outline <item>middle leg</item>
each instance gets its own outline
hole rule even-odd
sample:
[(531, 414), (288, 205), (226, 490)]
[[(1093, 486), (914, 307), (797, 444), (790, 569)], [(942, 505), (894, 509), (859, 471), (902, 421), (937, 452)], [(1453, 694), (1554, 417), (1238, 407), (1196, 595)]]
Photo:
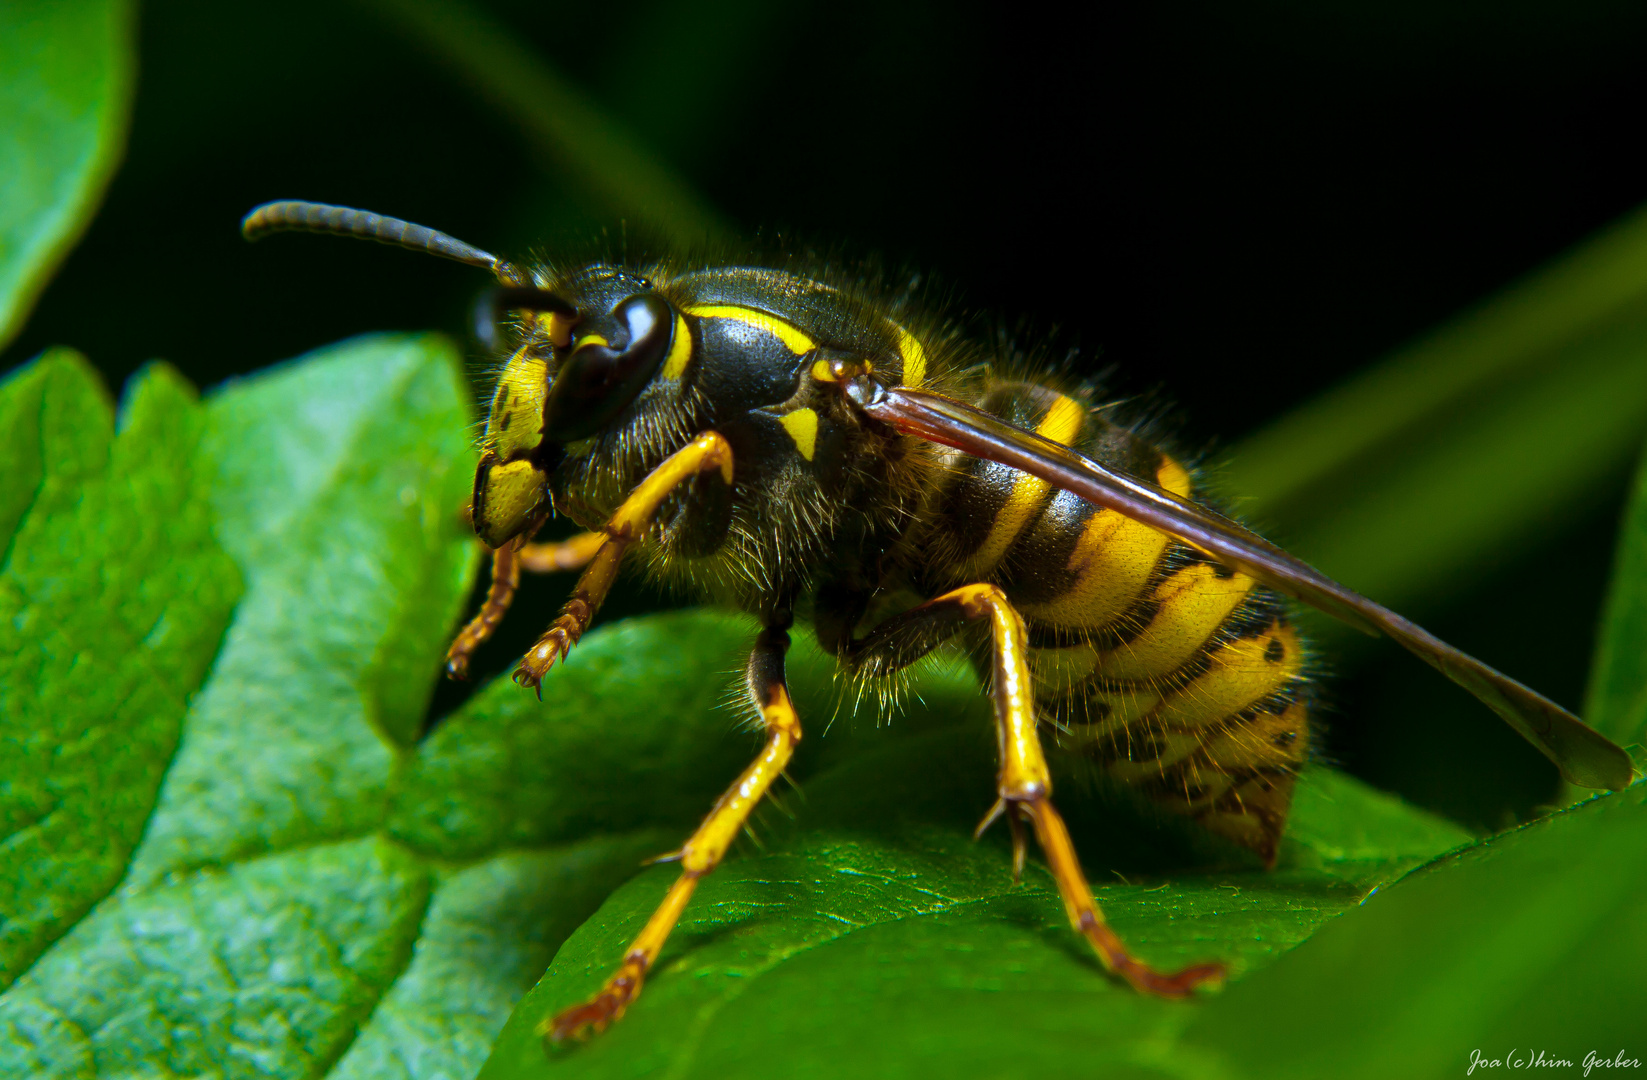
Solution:
[(565, 1010), (541, 1025), (538, 1033), (552, 1043), (601, 1031), (617, 1020), (640, 993), (646, 976), (700, 880), (717, 866), (763, 796), (787, 766), (801, 737), (801, 728), (787, 689), (784, 672), (790, 616), (786, 614), (769, 622), (751, 654), (746, 672), (747, 689), (766, 729), (766, 743), (761, 752), (722, 796), (677, 856), (683, 870), (657, 909), (626, 951), (618, 970), (590, 1000)]
[(581, 532), (562, 541), (536, 542), (523, 545), (516, 554), (521, 570), (533, 573), (550, 573), (560, 571), (581, 570), (590, 563), (608, 538), (603, 531)]

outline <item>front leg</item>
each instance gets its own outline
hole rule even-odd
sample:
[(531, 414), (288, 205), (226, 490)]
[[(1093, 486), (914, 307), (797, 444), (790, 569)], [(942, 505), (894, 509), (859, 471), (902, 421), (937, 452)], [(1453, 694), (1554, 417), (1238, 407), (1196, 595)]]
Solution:
[(612, 585), (624, 554), (650, 523), (659, 506), (675, 488), (699, 474), (718, 469), (729, 487), (733, 480), (733, 458), (730, 446), (720, 434), (711, 431), (701, 434), (654, 469), (621, 504), (604, 527), (605, 542), (598, 547), (583, 572), (572, 595), (551, 627), (524, 656), (513, 676), (515, 683), (538, 690), (541, 698), (541, 680), (554, 663), (565, 657), (585, 632)]
[(518, 587), (520, 572), (544, 573), (582, 569), (593, 559), (607, 538), (605, 532), (584, 532), (562, 541), (539, 543), (526, 543), (523, 536), (507, 542), (492, 552), (491, 579), (487, 596), (480, 610), (459, 633), (448, 650), (446, 665), (448, 677), (465, 680), (472, 656), (479, 647), (489, 640), (510, 607)]
[(584, 532), (560, 541), (524, 544), (518, 551), (518, 560), (521, 570), (533, 573), (548, 573), (583, 569), (593, 559), (607, 538), (605, 532)]
[(762, 797), (787, 766), (802, 732), (786, 686), (784, 659), (789, 644), (787, 612), (769, 623), (758, 639), (745, 672), (750, 701), (758, 710), (768, 738), (761, 752), (719, 800), (677, 856), (683, 871), (625, 954), (618, 970), (592, 999), (564, 1011), (540, 1025), (539, 1034), (552, 1043), (601, 1031), (618, 1019), (639, 994), (647, 974), (700, 879), (716, 867)]
[(520, 563), (518, 557), (521, 539), (517, 538), (506, 542), (492, 553), (491, 578), (487, 595), (480, 610), (462, 629), (449, 647), (446, 659), (446, 671), (449, 678), (461, 680), (467, 678), (469, 665), (475, 651), (491, 637), (510, 607), (519, 584)]
[(1065, 824), (1050, 801), (1052, 782), (1039, 739), (1028, 660), (1029, 644), (1025, 623), (1000, 588), (989, 583), (963, 586), (878, 625), (862, 642), (851, 645), (846, 658), (856, 671), (883, 676), (913, 662), (972, 622), (987, 621), (992, 637), (990, 685), (997, 727), (999, 758), (997, 800), (978, 831), (1004, 814), (1013, 828), (1015, 873), (1022, 864), (1024, 845), (1020, 819), (1028, 818), (1057, 885), (1073, 928), (1088, 939), (1105, 969), (1119, 974), (1140, 991), (1164, 998), (1186, 998), (1199, 984), (1220, 982), (1226, 972), (1223, 964), (1199, 964), (1171, 974), (1157, 971), (1131, 954), (1105, 920), (1082, 871)]

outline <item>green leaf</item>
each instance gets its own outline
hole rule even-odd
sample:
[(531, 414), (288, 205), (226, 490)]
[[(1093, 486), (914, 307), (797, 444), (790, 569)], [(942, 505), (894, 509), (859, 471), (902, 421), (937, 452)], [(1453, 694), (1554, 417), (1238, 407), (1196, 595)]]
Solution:
[[(228, 385), (213, 398), (205, 451), (217, 468), (216, 513), (225, 546), (241, 566), (249, 586), (212, 677), (191, 711), (186, 738), (169, 772), (147, 839), (132, 868), (132, 884), (139, 888), (171, 874), (293, 846), (360, 835), (380, 822), (390, 781), (419, 725), (439, 668), (441, 639), (458, 616), (473, 555), (457, 512), (465, 494), (465, 398), (448, 346), (429, 338), (377, 338), (326, 351), (299, 364)], [(222, 767), (239, 756), (252, 766), (238, 771)]]
[(129, 121), (135, 69), (134, 6), (123, 0), (14, 0), (0, 6), (0, 348), (13, 338), (55, 269), (86, 227), (122, 154)]
[(1647, 456), (1637, 472), (1634, 490), (1622, 523), (1612, 579), (1602, 617), (1601, 628), (1584, 713), (1589, 723), (1621, 744), (1647, 740)]
[(206, 422), (192, 391), (167, 367), (151, 367), (134, 382), (116, 435), (113, 411), (95, 374), (78, 354), (57, 350), (0, 383), (0, 432), (4, 432), (6, 468), (0, 470), (0, 534), (5, 540), (0, 571), (0, 778), (0, 913), (0, 985), (8, 985), (53, 941), (116, 885), (151, 811), (189, 699), (211, 662), (239, 590), (238, 574), (212, 538), (207, 478), (197, 467), (197, 448)]
[[(992, 739), (986, 723), (881, 739), (801, 784), (805, 802), (789, 839), (775, 850), (731, 861), (704, 881), (637, 1003), (617, 1026), (595, 1040), (546, 1057), (536, 1029), (542, 1019), (597, 990), (678, 871), (661, 865), (626, 885), (562, 948), (548, 974), (516, 1010), (482, 1076), (492, 1080), (553, 1075), (610, 1076), (1068, 1075), (1078, 1061), (1081, 1073), (1152, 1063), (1192, 1014), (1192, 1008), (1144, 998), (1104, 977), (1084, 944), (1070, 931), (1053, 883), (1037, 862), (1015, 888), (1003, 843), (974, 843), (970, 831), (993, 797)], [(1131, 874), (1120, 883), (1101, 878), (1097, 895), (1115, 926), (1144, 956), (1166, 967), (1217, 957), (1235, 962), (1238, 975), (1262, 967), (1401, 870), (1468, 839), (1462, 832), (1328, 771), (1315, 771), (1303, 781), (1281, 868), (1274, 872)], [(1080, 798), (1067, 799), (1090, 867), (1114, 865), (1102, 829), (1117, 827), (1118, 816), (1082, 816)], [(974, 711), (947, 695), (978, 688), (942, 684), (922, 689), (929, 706)]]
[(1321, 931), (1310, 943), (1201, 1010), (1184, 1041), (1224, 1060), (1226, 1076), (1459, 1076), (1469, 1067), (1473, 1050), (1515, 1069), (1514, 1057), (1541, 1054), (1573, 1063), (1549, 1074), (1578, 1074), (1586, 1054), (1641, 1060), (1640, 979), (1647, 962), (1647, 864), (1639, 857), (1647, 842), (1647, 784), (1604, 796), (1440, 860)]
[(1647, 211), (1632, 214), (1511, 288), (1411, 344), (1236, 447), (1222, 479), (1246, 515), (1284, 539), (1289, 549), (1382, 603), (1407, 612), (1474, 581), (1508, 549), (1548, 535), (1573, 513), (1583, 509), (1641, 446), (1647, 418)]

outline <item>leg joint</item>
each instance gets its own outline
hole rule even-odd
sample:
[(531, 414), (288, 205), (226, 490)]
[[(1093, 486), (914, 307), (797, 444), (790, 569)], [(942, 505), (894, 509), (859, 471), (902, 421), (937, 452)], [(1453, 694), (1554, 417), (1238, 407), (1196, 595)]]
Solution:
[(1039, 804), (1051, 795), (1050, 785), (1040, 774), (1008, 776), (1004, 770), (998, 781), (998, 797), (1008, 802), (1023, 804)]
[(977, 583), (960, 587), (939, 598), (940, 601), (952, 599), (958, 603), (969, 619), (979, 619), (987, 617), (995, 611), (1009, 606), (1008, 598), (1000, 587), (991, 583)]

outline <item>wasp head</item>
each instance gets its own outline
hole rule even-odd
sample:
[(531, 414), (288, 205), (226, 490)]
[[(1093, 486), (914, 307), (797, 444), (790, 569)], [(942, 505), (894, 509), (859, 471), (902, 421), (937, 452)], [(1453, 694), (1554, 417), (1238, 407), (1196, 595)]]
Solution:
[(500, 375), (486, 427), (484, 453), (477, 470), (471, 514), (478, 537), (495, 548), (536, 526), (550, 510), (549, 480), (567, 444), (593, 437), (612, 427), (661, 367), (671, 348), (678, 320), (672, 306), (640, 279), (620, 273), (604, 276), (566, 298), (539, 323), (547, 329), (548, 349), (540, 338), (529, 342), (514, 354)]

